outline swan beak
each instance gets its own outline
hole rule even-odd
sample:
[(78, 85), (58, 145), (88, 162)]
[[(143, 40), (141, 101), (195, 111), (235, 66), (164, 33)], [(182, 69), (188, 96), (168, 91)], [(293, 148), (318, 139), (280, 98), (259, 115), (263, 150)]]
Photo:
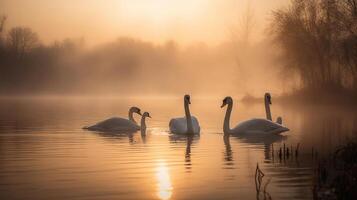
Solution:
[(219, 107), (223, 108), (225, 105), (225, 103), (224, 103)]
[(137, 114), (139, 114), (141, 117), (142, 115), (141, 111), (138, 111)]

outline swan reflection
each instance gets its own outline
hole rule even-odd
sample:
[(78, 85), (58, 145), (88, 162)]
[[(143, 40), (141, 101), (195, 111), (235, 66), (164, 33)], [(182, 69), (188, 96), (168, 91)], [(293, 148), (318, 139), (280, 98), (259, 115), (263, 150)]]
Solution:
[(165, 161), (159, 161), (157, 164), (156, 170), (157, 186), (157, 195), (159, 198), (163, 200), (167, 200), (171, 198), (172, 194), (173, 187), (172, 186), (170, 177), (169, 173), (168, 168)]
[[(128, 139), (129, 144), (133, 145), (134, 144), (138, 142), (140, 140), (138, 136), (139, 131), (133, 133), (117, 132), (105, 132), (93, 131), (96, 135), (101, 136), (101, 137), (106, 139), (107, 140), (115, 142), (122, 140)], [(142, 131), (141, 134), (141, 139), (144, 144), (146, 143), (147, 137), (146, 139), (146, 134), (142, 134)]]
[(191, 145), (193, 141), (193, 135), (189, 135), (191, 136), (187, 136), (187, 141), (185, 155), (185, 164), (187, 172), (191, 172), (192, 165), (191, 160)]
[[(283, 141), (287, 138), (287, 136), (274, 134), (244, 134), (240, 135), (233, 135), (229, 136), (232, 137), (240, 141), (240, 142), (248, 144), (257, 146), (261, 146), (261, 144), (264, 148), (264, 158), (270, 160), (271, 158), (271, 153), (272, 149), (271, 148), (271, 144)], [(227, 150), (227, 155), (229, 155), (230, 144), (229, 143), (229, 137), (224, 139)]]
[(186, 144), (185, 155), (185, 166), (186, 172), (191, 172), (192, 168), (191, 157), (191, 147), (193, 143), (198, 141), (200, 137), (199, 135), (170, 135), (169, 138), (170, 142), (174, 143), (185, 144)]
[(227, 163), (230, 163), (227, 165), (233, 164), (233, 153), (230, 143), (230, 136), (228, 135), (224, 135), (223, 140), (224, 138), (225, 150), (224, 158)]

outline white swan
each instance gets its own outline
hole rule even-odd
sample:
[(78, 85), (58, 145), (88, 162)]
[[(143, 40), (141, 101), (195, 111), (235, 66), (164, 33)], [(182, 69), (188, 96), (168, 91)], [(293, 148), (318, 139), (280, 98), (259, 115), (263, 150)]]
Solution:
[(223, 130), (225, 135), (233, 134), (256, 134), (254, 133), (261, 134), (278, 134), (287, 131), (289, 131), (289, 129), (281, 125), (265, 119), (260, 119), (256, 118), (244, 121), (238, 124), (235, 128), (231, 129), (230, 128), (230, 118), (232, 110), (233, 105), (233, 101), (231, 97), (226, 97), (223, 101), (223, 103), (221, 107), (222, 108), (227, 105), (228, 105), (224, 121)]
[(141, 127), (142, 132), (146, 130), (147, 127), (145, 122), (145, 118), (147, 117), (151, 118), (150, 114), (148, 112), (144, 112), (141, 119), (141, 124), (140, 129)]
[(140, 126), (138, 125), (134, 119), (133, 114), (134, 113), (141, 115), (141, 112), (139, 108), (135, 107), (131, 107), (129, 110), (128, 117), (129, 119), (122, 118), (118, 117), (113, 117), (97, 123), (97, 124), (91, 126), (85, 127), (83, 128), (93, 131), (135, 131), (140, 130)]
[[(265, 105), (266, 115), (267, 120), (268, 120), (272, 121), (272, 117), (270, 109), (270, 105), (272, 104), (271, 97), (270, 93), (265, 93), (264, 98)], [(277, 117), (276, 123), (281, 124), (282, 124), (282, 117), (278, 116), (280, 117)]]
[(189, 104), (191, 104), (189, 95), (185, 95), (184, 97), (184, 101), (185, 117), (179, 118), (174, 118), (170, 120), (169, 125), (170, 131), (175, 134), (199, 134), (200, 132), (200, 128), (199, 123), (196, 117), (192, 116), (191, 115), (189, 109)]

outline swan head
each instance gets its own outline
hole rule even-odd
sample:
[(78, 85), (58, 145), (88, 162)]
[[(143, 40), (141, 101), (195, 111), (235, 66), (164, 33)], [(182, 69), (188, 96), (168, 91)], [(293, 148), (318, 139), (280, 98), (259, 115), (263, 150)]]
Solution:
[(233, 99), (229, 96), (228, 96), (224, 98), (222, 103), (221, 108), (222, 108), (228, 104), (232, 104), (233, 103)]
[(265, 96), (265, 101), (266, 101), (270, 104), (272, 104), (271, 97), (270, 93), (265, 93), (264, 98)]
[(190, 99), (190, 95), (186, 94), (184, 97), (184, 102), (188, 104), (191, 104)]
[(142, 116), (144, 117), (148, 117), (151, 118), (150, 114), (148, 112), (144, 112)]
[(137, 107), (134, 106), (130, 108), (130, 111), (136, 113), (140, 115), (143, 115), (141, 113), (141, 109)]

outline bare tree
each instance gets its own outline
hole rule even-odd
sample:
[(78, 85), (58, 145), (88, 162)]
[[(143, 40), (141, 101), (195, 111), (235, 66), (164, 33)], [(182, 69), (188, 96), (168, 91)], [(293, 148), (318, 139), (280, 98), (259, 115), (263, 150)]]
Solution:
[[(235, 63), (236, 63), (237, 67), (236, 69), (238, 74), (248, 74), (249, 66), (248, 66), (250, 51), (251, 37), (255, 24), (255, 18), (254, 11), (251, 6), (250, 0), (247, 5), (246, 9), (238, 19), (236, 24), (230, 29), (231, 41), (233, 46)], [(245, 87), (246, 81), (244, 77), (240, 77), (239, 83), (241, 87)]]
[(250, 2), (247, 6), (246, 10), (242, 17), (240, 21), (240, 38), (241, 42), (244, 47), (248, 47), (250, 43), (252, 32), (253, 34), (253, 29), (256, 23), (253, 8), (252, 10), (251, 5)]
[(23, 55), (39, 45), (39, 42), (38, 35), (29, 28), (23, 27), (17, 27), (10, 29), (10, 30), (8, 34), (8, 44), (13, 51), (19, 56), (23, 56)]
[(247, 47), (250, 43), (251, 36), (253, 32), (254, 27), (256, 24), (255, 18), (254, 11), (252, 8), (250, 3), (248, 3), (246, 9), (243, 14), (242, 14), (238, 20), (237, 24), (232, 28), (231, 29), (231, 37), (233, 42), (241, 47)]
[(5, 24), (7, 17), (5, 16), (1, 16), (0, 19), (0, 46), (3, 46), (4, 42), (4, 36), (3, 36), (4, 34)]
[(6, 16), (2, 16), (0, 19), (0, 32), (2, 33), (4, 29), (5, 22), (7, 18)]

